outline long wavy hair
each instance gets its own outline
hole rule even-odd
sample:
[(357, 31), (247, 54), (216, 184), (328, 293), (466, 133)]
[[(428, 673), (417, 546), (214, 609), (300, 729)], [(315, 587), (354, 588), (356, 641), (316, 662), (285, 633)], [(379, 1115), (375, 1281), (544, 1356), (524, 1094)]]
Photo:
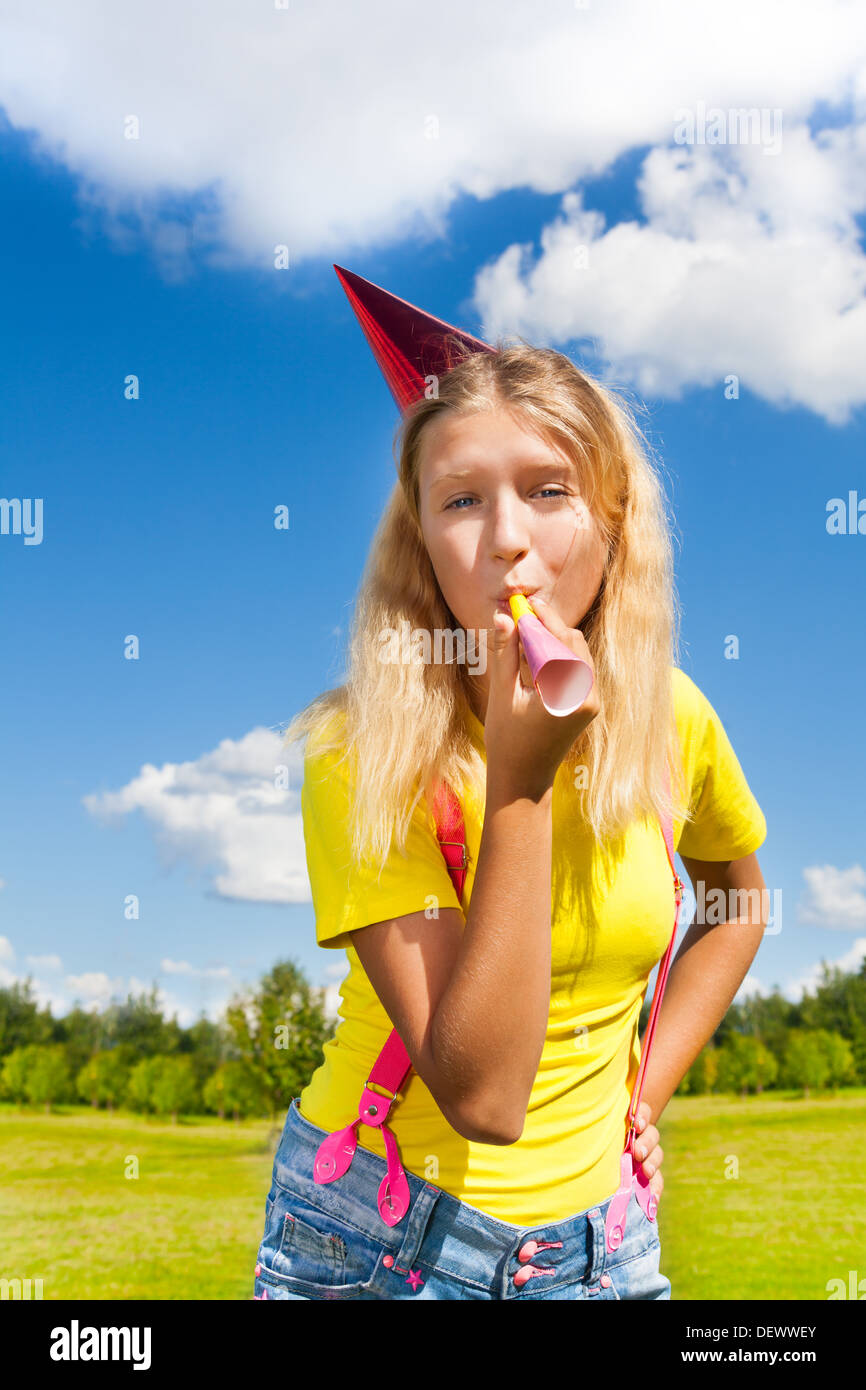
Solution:
[[(321, 694), (289, 723), (286, 742), (307, 738), (305, 771), (311, 754), (339, 752), (352, 764), (352, 852), (355, 860), (383, 867), (394, 843), (404, 855), (408, 827), (422, 797), (430, 808), (436, 783), (447, 780), (458, 795), (484, 804), (486, 767), (468, 732), (471, 674), (465, 661), (383, 661), (382, 634), (408, 620), (410, 630), (462, 632), (442, 595), (423, 537), (419, 516), (420, 450), (428, 425), (445, 411), (454, 416), (507, 409), (522, 427), (550, 443), (571, 461), (581, 496), (598, 523), (608, 549), (600, 589), (580, 626), (594, 663), (601, 711), (577, 739), (561, 765), (587, 824), (598, 841), (617, 837), (639, 816), (690, 819), (674, 716), (671, 667), (679, 664), (679, 606), (675, 595), (671, 535), (663, 492), (649, 446), (625, 397), (597, 381), (556, 350), (500, 341), (493, 352), (468, 352), (454, 339), (449, 340), (451, 367), (401, 419), (393, 440), (398, 479), (374, 535), (352, 617), (346, 682)], [(671, 774), (670, 795), (663, 790), (666, 758)]]

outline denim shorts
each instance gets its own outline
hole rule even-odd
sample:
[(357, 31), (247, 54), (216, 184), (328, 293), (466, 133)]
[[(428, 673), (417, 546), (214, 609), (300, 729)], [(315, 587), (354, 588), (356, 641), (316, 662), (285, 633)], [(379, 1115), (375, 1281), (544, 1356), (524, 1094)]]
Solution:
[(378, 1187), (387, 1170), (386, 1159), (358, 1144), (349, 1170), (330, 1184), (316, 1184), (312, 1178), (315, 1155), (327, 1133), (304, 1118), (293, 1098), (274, 1161), (271, 1187), (266, 1200), (264, 1234), (257, 1253), (253, 1298), (264, 1300), (367, 1300), (428, 1299), (451, 1300), (635, 1300), (670, 1299), (671, 1284), (659, 1270), (660, 1244), (657, 1222), (648, 1220), (633, 1194), (628, 1206), (624, 1237), (615, 1254), (606, 1252), (604, 1222), (611, 1197), (592, 1209), (547, 1226), (521, 1227), (502, 1222), (459, 1200), (407, 1170), (411, 1201), (408, 1211), (394, 1228), (383, 1223), (377, 1208)]

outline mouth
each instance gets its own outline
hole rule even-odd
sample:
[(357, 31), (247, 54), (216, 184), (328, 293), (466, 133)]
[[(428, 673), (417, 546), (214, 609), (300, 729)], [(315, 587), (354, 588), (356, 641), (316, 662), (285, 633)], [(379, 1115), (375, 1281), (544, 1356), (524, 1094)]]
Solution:
[(535, 588), (520, 588), (514, 587), (507, 590), (505, 596), (499, 596), (496, 601), (496, 610), (502, 612), (511, 613), (509, 600), (509, 596), (520, 593), (529, 600), (540, 591)]

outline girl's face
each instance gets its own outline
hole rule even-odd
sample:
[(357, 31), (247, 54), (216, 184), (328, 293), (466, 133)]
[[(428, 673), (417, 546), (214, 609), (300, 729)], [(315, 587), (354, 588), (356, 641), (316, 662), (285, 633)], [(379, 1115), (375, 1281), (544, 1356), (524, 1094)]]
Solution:
[(572, 465), (553, 446), (524, 430), (510, 413), (486, 411), (461, 417), (445, 413), (426, 427), (421, 454), (419, 484), (419, 513), (423, 536), (444, 600), (463, 628), (493, 630), (496, 610), (509, 613), (508, 592), (537, 593), (550, 604), (568, 626), (578, 627), (591, 607), (602, 582), (606, 547), (596, 522), (579, 493)]

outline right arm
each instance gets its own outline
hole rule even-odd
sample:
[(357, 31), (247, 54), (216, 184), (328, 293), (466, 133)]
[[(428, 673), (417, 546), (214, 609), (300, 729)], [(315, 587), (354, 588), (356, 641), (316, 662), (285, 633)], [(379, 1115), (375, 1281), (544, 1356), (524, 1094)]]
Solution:
[(550, 896), (552, 829), (552, 780), (519, 794), (502, 779), (488, 776), (484, 825), (468, 918), (455, 908), (443, 908), (433, 930), (423, 911), (351, 932), (355, 948), (380, 1001), (396, 1027), (417, 1070), (451, 1126), (470, 1141), (506, 1145), (519, 1139), (545, 1040), (550, 1000), (551, 939)]
[[(422, 911), (351, 932), (355, 948), (378, 997), (400, 1035), (414, 1066), (452, 1127), (470, 1141), (504, 1145), (519, 1140), (544, 1044), (550, 1010), (552, 797), (556, 769), (574, 741), (600, 710), (595, 685), (576, 713), (562, 718), (547, 714), (534, 688), (514, 623), (508, 632), (497, 622), (485, 727), (487, 781), (484, 823), (468, 918), (455, 908), (442, 909), (434, 930)], [(537, 605), (538, 615), (553, 633), (594, 669), (582, 632), (567, 627), (549, 605)]]

